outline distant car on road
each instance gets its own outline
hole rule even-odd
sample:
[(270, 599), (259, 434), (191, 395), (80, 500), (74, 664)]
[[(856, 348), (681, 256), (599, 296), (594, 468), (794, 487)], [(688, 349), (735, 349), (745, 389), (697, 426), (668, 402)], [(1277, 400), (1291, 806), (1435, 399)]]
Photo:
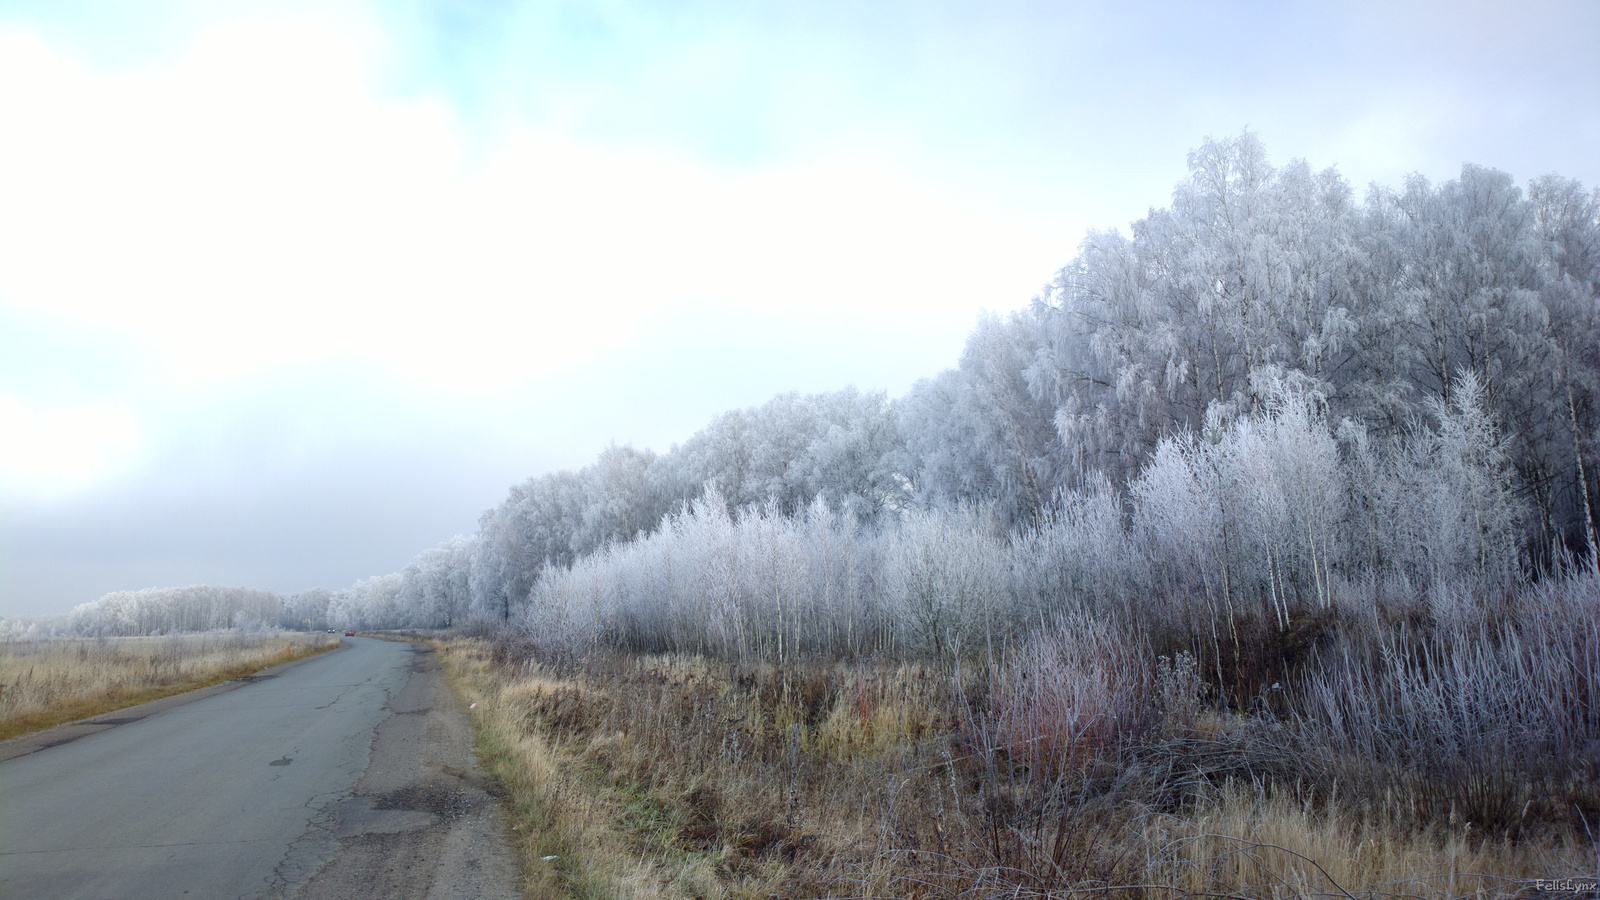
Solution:
[(336, 629), (332, 628), (328, 628), (330, 629), (327, 629), (327, 633), (332, 633), (336, 634), (337, 633)]
[(355, 632), (351, 631), (345, 631), (344, 634), (346, 636), (355, 636)]

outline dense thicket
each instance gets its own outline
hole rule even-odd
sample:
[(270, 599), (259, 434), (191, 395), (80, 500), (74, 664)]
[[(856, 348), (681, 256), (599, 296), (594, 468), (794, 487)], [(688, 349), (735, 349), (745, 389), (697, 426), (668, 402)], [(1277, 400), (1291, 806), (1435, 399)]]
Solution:
[(1179, 431), (1159, 441), (1142, 470), (1123, 488), (1102, 477), (1063, 491), (1020, 527), (994, 502), (909, 508), (881, 527), (867, 526), (818, 498), (801, 515), (787, 515), (775, 501), (738, 511), (715, 489), (666, 519), (653, 532), (544, 571), (515, 619), (539, 644), (567, 652), (600, 646), (697, 652), (733, 659), (888, 652), (954, 660), (978, 654), (988, 658), (1048, 623), (1083, 610), (1138, 625), (1168, 651), (1191, 646), (1212, 663), (1237, 659), (1261, 634), (1337, 608), (1415, 610), (1440, 621), (1464, 621), (1501, 607), (1523, 580), (1518, 534), (1520, 508), (1504, 443), (1483, 410), (1484, 392), (1469, 373), (1454, 383), (1451, 404), (1434, 403), (1431, 419), (1385, 441), (1348, 426), (1342, 446), (1326, 422), (1326, 401), (1303, 385), (1281, 382), (1263, 386), (1259, 412), (1230, 418), (1215, 410), (1200, 432)]
[[(896, 400), (855, 392), (776, 398), (760, 408), (730, 412), (666, 454), (612, 446), (590, 468), (529, 479), (482, 517), (478, 533), (424, 554), (394, 582), (344, 593), (347, 620), (438, 625), (476, 615), (566, 630), (585, 617), (592, 641), (625, 639), (647, 645), (850, 652), (869, 646), (970, 648), (970, 639), (928, 632), (949, 610), (915, 612), (918, 591), (965, 610), (984, 609), (986, 638), (1010, 633), (1069, 600), (1161, 597), (1160, 618), (1213, 610), (1266, 610), (1282, 622), (1294, 606), (1330, 607), (1335, 593), (1408, 598), (1436, 610), (1506, 594), (1519, 579), (1593, 555), (1600, 437), (1600, 201), (1575, 181), (1546, 175), (1520, 190), (1508, 174), (1471, 165), (1444, 185), (1413, 176), (1400, 191), (1374, 186), (1362, 203), (1335, 170), (1272, 166), (1251, 133), (1198, 148), (1170, 204), (1121, 231), (1095, 232), (1027, 310), (981, 320), (957, 365)], [(985, 573), (978, 588), (940, 568)]]

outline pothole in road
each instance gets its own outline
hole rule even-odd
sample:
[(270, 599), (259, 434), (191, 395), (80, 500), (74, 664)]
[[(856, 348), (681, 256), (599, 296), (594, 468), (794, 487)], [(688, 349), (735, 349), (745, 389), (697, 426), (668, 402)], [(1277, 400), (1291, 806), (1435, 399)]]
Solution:
[(481, 802), (461, 789), (430, 785), (413, 785), (379, 797), (374, 804), (374, 809), (422, 811), (445, 818), (456, 818), (469, 812)]
[(286, 756), (276, 760), (272, 761), (267, 764), (270, 766), (288, 766), (294, 761), (290, 758)]
[(342, 840), (366, 835), (397, 834), (430, 828), (439, 822), (441, 817), (425, 810), (384, 806), (380, 798), (357, 796), (340, 802), (337, 807), (338, 835)]

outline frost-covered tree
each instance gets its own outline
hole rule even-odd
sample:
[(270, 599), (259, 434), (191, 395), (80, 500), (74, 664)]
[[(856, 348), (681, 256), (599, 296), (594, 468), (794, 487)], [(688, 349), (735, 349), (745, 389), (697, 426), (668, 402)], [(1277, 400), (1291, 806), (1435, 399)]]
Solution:
[(347, 589), (335, 592), (330, 600), (327, 614), (329, 625), (338, 628), (359, 630), (409, 627), (415, 624), (411, 619), (412, 611), (401, 608), (397, 601), (403, 577), (399, 572), (360, 580)]
[(1024, 311), (1005, 319), (985, 315), (968, 341), (957, 369), (917, 384), (899, 406), (906, 446), (916, 467), (913, 482), (922, 504), (945, 502), (988, 502), (1008, 524), (1019, 525), (1035, 517), (1066, 482), (1068, 458), (1053, 423), (1059, 392), (1031, 379), (1031, 365), (1044, 346), (1039, 322), (1033, 314)]
[(316, 588), (286, 597), (280, 613), (280, 623), (285, 629), (302, 630), (322, 630), (328, 627), (328, 609), (333, 597), (333, 592), (325, 588)]
[(911, 648), (943, 661), (954, 662), (980, 648), (991, 660), (1005, 641), (1007, 623), (1005, 542), (991, 511), (968, 506), (953, 510), (911, 513), (893, 533), (886, 552), (885, 581), (904, 639)]
[(475, 538), (457, 535), (438, 547), (425, 551), (403, 570), (394, 602), (405, 620), (417, 627), (451, 627), (466, 618), (471, 606), (470, 580), (476, 544)]
[(1353, 334), (1351, 268), (1358, 221), (1348, 187), (1334, 171), (1314, 173), (1300, 160), (1280, 172), (1268, 164), (1259, 140), (1248, 132), (1235, 139), (1207, 142), (1189, 157), (1190, 178), (1175, 190), (1172, 206), (1134, 224), (1131, 239), (1113, 231), (1089, 235), (1077, 260), (1063, 269), (1032, 308), (1048, 334), (1048, 350), (1034, 358), (1030, 380), (1060, 398), (1053, 415), (1062, 439), (1084, 463), (1079, 468), (1105, 471), (1120, 479), (1133, 474), (1164, 435), (1178, 427), (1199, 428), (1213, 403), (1244, 412), (1257, 406), (1254, 378), (1262, 370), (1293, 370), (1319, 384), (1345, 378)]
[(238, 629), (250, 631), (270, 630), (278, 627), (281, 613), (280, 597), (269, 592), (251, 589), (198, 585), (194, 586), (111, 592), (92, 602), (78, 605), (69, 616), (72, 631), (88, 636), (131, 636)]

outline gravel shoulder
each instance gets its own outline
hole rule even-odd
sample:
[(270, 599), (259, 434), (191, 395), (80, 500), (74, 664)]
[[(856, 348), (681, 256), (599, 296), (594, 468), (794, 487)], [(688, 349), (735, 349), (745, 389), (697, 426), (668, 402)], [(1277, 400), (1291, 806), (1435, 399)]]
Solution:
[(473, 730), (450, 688), (432, 647), (412, 642), (411, 675), (402, 690), (389, 700), (391, 715), (375, 729), (369, 765), (351, 794), (336, 804), (327, 836), (337, 844), (336, 855), (290, 896), (307, 900), (428, 900), (469, 897), (490, 900), (517, 900), (520, 876), (500, 812), (503, 791), (480, 767), (472, 750)]

